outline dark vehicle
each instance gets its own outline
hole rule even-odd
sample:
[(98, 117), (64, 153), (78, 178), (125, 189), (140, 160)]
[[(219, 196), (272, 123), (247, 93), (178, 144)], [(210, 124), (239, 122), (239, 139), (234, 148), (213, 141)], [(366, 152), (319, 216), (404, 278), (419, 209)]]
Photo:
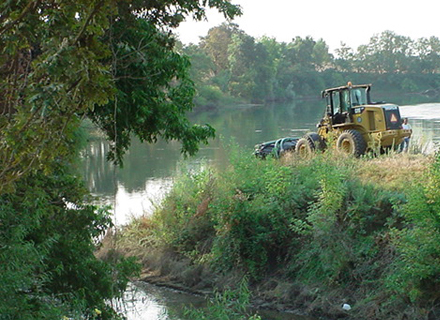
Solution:
[(296, 144), (299, 139), (300, 138), (286, 137), (275, 140), (261, 143), (256, 145), (254, 155), (263, 159), (270, 155), (276, 158), (280, 157), (287, 152), (291, 152), (295, 151)]

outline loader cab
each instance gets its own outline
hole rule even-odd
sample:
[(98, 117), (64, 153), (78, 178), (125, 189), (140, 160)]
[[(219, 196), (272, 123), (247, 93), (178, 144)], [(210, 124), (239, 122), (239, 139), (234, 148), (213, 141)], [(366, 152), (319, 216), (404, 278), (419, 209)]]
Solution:
[(322, 97), (326, 99), (327, 107), (326, 111), (327, 117), (330, 118), (333, 125), (348, 123), (352, 121), (353, 108), (365, 105), (371, 104), (370, 95), (370, 91), (371, 85), (352, 85), (349, 83), (348, 85), (335, 88), (327, 89), (322, 92)]

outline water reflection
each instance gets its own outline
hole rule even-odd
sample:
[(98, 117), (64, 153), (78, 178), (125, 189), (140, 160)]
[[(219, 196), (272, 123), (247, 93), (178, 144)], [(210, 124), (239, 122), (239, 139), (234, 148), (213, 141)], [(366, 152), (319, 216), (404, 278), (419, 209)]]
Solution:
[(116, 190), (114, 194), (107, 195), (105, 194), (98, 197), (99, 204), (108, 205), (114, 210), (114, 223), (117, 225), (127, 225), (133, 218), (138, 217), (145, 213), (150, 215), (161, 202), (171, 188), (172, 186), (172, 178), (151, 178), (143, 182), (144, 186), (140, 188), (128, 190), (124, 184), (117, 182)]
[(124, 295), (122, 301), (113, 301), (112, 304), (116, 311), (123, 314), (128, 320), (182, 320), (184, 308), (192, 305), (196, 307), (201, 307), (205, 305), (205, 299), (200, 296), (187, 294), (170, 289), (151, 285), (147, 283), (139, 282), (135, 284), (131, 283)]
[[(130, 284), (122, 300), (113, 301), (112, 305), (116, 311), (123, 314), (128, 320), (189, 320), (184, 315), (185, 308), (204, 308), (206, 305), (206, 297), (181, 292), (163, 287), (159, 287), (143, 282), (138, 282)], [(256, 310), (251, 313), (256, 313), (261, 316), (262, 320), (317, 320), (310, 317), (298, 315), (293, 313), (264, 310)]]
[[(118, 225), (127, 224), (133, 218), (145, 214), (151, 214), (161, 202), (173, 184), (173, 179), (185, 166), (197, 171), (208, 162), (213, 162), (204, 159), (202, 155), (184, 163), (179, 150), (180, 146), (175, 143), (167, 144), (163, 141), (153, 145), (147, 145), (134, 140), (124, 159), (124, 168), (118, 168), (107, 162), (106, 155), (109, 149), (109, 144), (103, 139), (94, 139), (83, 153), (83, 175), (87, 185), (92, 194), (96, 196), (99, 204), (108, 205), (114, 209), (114, 223)], [(211, 158), (218, 148), (202, 148), (200, 154), (206, 153)], [(227, 161), (219, 155), (219, 161)]]
[(145, 213), (150, 214), (170, 189), (173, 183), (173, 178), (185, 167), (189, 166), (197, 169), (208, 163), (219, 167), (226, 166), (228, 162), (228, 146), (232, 141), (251, 153), (253, 147), (256, 143), (284, 136), (301, 136), (306, 131), (311, 129), (320, 118), (322, 109), (318, 101), (251, 107), (240, 106), (196, 114), (192, 115), (194, 122), (211, 124), (217, 131), (217, 138), (210, 142), (209, 146), (202, 146), (196, 157), (184, 161), (180, 152), (180, 144), (176, 142), (167, 143), (160, 141), (156, 144), (143, 144), (134, 139), (124, 159), (124, 169), (116, 168), (106, 161), (106, 155), (109, 150), (109, 144), (103, 139), (96, 138), (90, 142), (87, 148), (83, 153), (83, 174), (90, 191), (97, 196), (101, 204), (107, 204), (114, 208), (115, 224), (122, 225), (128, 223), (132, 217), (137, 217)]
[(238, 142), (241, 147), (248, 148), (252, 148), (257, 142), (271, 140), (278, 137), (289, 136), (301, 136), (305, 130), (309, 130), (314, 127), (323, 114), (322, 101), (317, 100), (311, 101), (298, 101), (282, 104), (274, 104), (262, 106), (226, 108), (219, 110), (195, 115), (194, 118), (197, 122), (202, 123), (206, 122), (211, 124), (217, 131), (218, 135), (224, 137), (225, 142), (233, 138)]

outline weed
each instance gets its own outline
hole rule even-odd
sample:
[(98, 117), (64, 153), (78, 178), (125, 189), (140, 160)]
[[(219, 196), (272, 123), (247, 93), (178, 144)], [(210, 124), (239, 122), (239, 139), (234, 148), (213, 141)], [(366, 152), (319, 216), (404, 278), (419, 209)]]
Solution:
[(198, 320), (212, 320), (210, 319), (225, 320), (233, 319), (236, 320), (262, 320), (257, 314), (250, 315), (249, 311), (250, 301), (250, 292), (248, 288), (247, 279), (243, 278), (240, 282), (237, 290), (226, 290), (223, 292), (217, 292), (213, 299), (209, 300), (207, 308), (203, 310), (204, 309), (187, 308), (185, 311), (185, 316), (187, 319)]

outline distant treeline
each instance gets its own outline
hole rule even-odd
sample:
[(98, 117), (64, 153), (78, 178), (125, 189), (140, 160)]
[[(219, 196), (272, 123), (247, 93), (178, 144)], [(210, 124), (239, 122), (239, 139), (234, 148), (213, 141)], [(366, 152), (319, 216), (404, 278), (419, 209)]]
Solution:
[(403, 92), (421, 92), (427, 90), (437, 90), (440, 86), (440, 39), (436, 37), (414, 39), (399, 35), (391, 31), (386, 31), (372, 37), (369, 43), (354, 49), (343, 44), (333, 54), (329, 52), (329, 47), (323, 39), (315, 40), (310, 37), (295, 37), (290, 43), (278, 42), (273, 38), (265, 37), (257, 39), (247, 34), (233, 24), (223, 24), (209, 30), (208, 34), (202, 38), (198, 45), (193, 44), (183, 47), (184, 53), (190, 57), (192, 65), (191, 72), (198, 89), (197, 105), (218, 105), (225, 101), (225, 97), (237, 98), (247, 102), (260, 102), (278, 100), (289, 100), (296, 97), (317, 96), (323, 88), (345, 84), (349, 80), (355, 83), (373, 82), (376, 86), (382, 87), (388, 91)]

